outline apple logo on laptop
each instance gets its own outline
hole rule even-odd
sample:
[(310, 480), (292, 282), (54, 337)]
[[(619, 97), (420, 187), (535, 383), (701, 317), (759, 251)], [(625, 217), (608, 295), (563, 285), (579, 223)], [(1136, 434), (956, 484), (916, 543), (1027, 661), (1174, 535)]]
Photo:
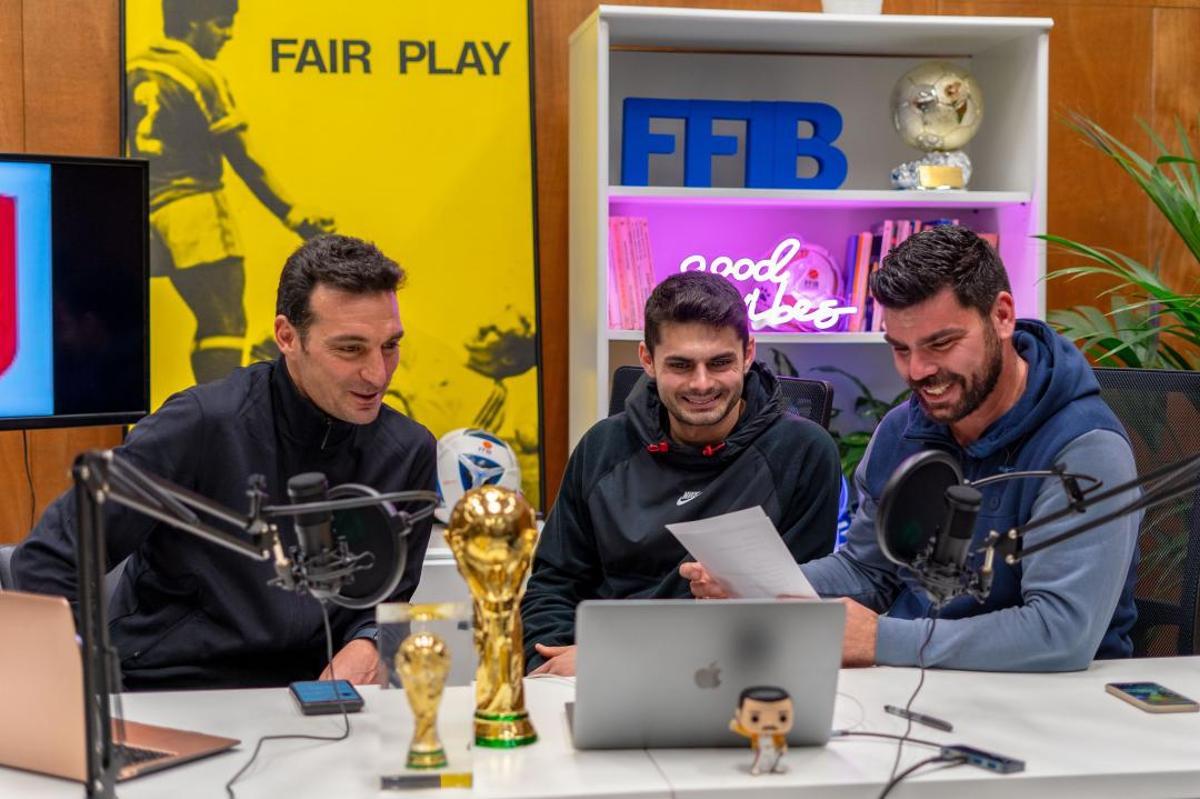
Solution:
[(714, 689), (719, 687), (721, 682), (720, 677), (720, 669), (714, 661), (706, 666), (696, 670), (694, 677), (694, 681), (697, 687), (703, 689)]

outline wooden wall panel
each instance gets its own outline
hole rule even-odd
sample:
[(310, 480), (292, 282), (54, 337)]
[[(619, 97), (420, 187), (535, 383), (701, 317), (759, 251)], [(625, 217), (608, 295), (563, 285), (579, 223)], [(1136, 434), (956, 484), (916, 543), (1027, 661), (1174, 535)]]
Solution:
[(25, 115), (26, 147), (28, 152), (119, 155), (119, 0), (24, 0)]
[(0, 151), (20, 151), (24, 149), (23, 111), (24, 99), (23, 73), (22, 0), (0, 0)]
[[(1153, 113), (1150, 121), (1158, 133), (1173, 147), (1179, 142), (1174, 128), (1177, 123), (1182, 123), (1193, 148), (1200, 148), (1200, 81), (1196, 77), (1200, 64), (1197, 48), (1200, 37), (1200, 8), (1159, 8), (1154, 10), (1153, 19), (1152, 101)], [(1163, 278), (1176, 290), (1200, 294), (1200, 265), (1174, 230), (1155, 207), (1148, 207), (1148, 263), (1158, 257)], [(1182, 155), (1182, 148), (1174, 148), (1171, 152)]]

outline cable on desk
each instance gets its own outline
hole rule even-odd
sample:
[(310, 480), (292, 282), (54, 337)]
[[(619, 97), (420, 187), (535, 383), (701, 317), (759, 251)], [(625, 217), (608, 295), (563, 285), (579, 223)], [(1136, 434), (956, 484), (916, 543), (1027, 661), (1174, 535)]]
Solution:
[(850, 730), (833, 730), (830, 738), (853, 737), (861, 736), (882, 738), (896, 740), (902, 740), (909, 743), (935, 748), (940, 750), (945, 744), (938, 743), (930, 740), (908, 737), (887, 733), (867, 731)]
[(954, 767), (966, 763), (967, 758), (960, 756), (949, 756), (937, 755), (917, 762), (890, 780), (879, 795), (878, 799), (883, 799), (903, 780), (918, 770), (927, 766), (940, 763), (947, 764), (947, 767)]
[(350, 735), (350, 724), (344, 701), (337, 687), (333, 664), (333, 650), (332, 637), (327, 606), (324, 601), (319, 601), (325, 630), (328, 667), (330, 671), (330, 680), (333, 684), (334, 693), (342, 712), (344, 723), (344, 730), (339, 736), (320, 736), (308, 734), (291, 734), (262, 736), (258, 739), (251, 757), (224, 786), (229, 799), (236, 799), (233, 787), (234, 783), (247, 771), (257, 758), (264, 742), (271, 740), (313, 740), (334, 742), (344, 740)]
[[(906, 716), (911, 710), (912, 705), (923, 686), (926, 671), (924, 661), (924, 653), (932, 638), (937, 619), (936, 610), (931, 604), (929, 614), (932, 620), (927, 633), (918, 653), (919, 679), (918, 684), (910, 696), (905, 708)], [(913, 724), (911, 716), (907, 718), (905, 733), (900, 737), (891, 773), (890, 779), (896, 781), (896, 774), (901, 758), (904, 744), (909, 738)]]

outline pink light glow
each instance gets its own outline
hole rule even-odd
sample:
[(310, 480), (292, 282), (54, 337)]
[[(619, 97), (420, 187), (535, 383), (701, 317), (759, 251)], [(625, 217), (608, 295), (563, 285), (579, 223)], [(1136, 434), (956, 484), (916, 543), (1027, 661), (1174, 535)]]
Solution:
[(613, 195), (609, 203), (609, 215), (647, 218), (656, 283), (679, 271), (682, 261), (697, 254), (710, 261), (720, 256), (760, 260), (787, 235), (824, 247), (843, 268), (843, 284), (852, 278), (853, 267), (846, 269), (847, 238), (875, 227), (885, 219), (919, 219), (924, 222), (942, 218), (955, 218), (974, 231), (999, 233), (1001, 255), (1008, 269), (1020, 316), (1037, 316), (1037, 250), (1029, 227), (1035, 219), (1033, 204), (1020, 202), (991, 202), (973, 206), (937, 203), (936, 195), (916, 202), (886, 201), (859, 198), (810, 200), (768, 198), (650, 197)]

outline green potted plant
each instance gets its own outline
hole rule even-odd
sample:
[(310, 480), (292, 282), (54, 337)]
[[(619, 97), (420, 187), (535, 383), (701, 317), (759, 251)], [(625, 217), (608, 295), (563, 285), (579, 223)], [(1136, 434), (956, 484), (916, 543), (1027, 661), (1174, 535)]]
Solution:
[[(1167, 286), (1158, 274), (1158, 264), (1147, 266), (1132, 257), (1106, 248), (1091, 246), (1048, 233), (1040, 238), (1082, 259), (1082, 263), (1053, 271), (1046, 279), (1075, 278), (1099, 274), (1116, 280), (1114, 285), (1100, 295), (1109, 302), (1106, 311), (1090, 305), (1049, 312), (1048, 320), (1099, 365), (1148, 368), (1196, 369), (1200, 362), (1200, 296)], [(1158, 153), (1147, 159), (1088, 118), (1074, 113), (1070, 123), (1090, 143), (1124, 170), (1158, 207), (1200, 266), (1200, 169), (1184, 126), (1177, 123), (1178, 149), (1175, 153), (1151, 128), (1143, 123)]]

